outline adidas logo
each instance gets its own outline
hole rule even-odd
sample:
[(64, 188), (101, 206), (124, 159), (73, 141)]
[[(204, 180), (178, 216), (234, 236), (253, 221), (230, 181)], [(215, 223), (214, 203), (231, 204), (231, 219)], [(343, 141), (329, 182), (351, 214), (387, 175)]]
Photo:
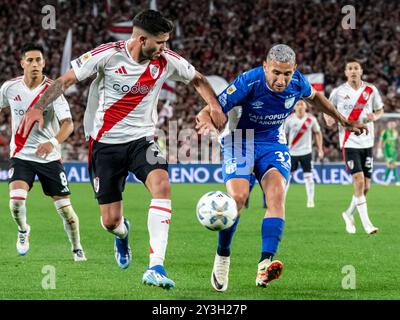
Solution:
[(344, 100), (349, 100), (350, 98), (349, 94), (348, 96), (347, 94), (344, 98)]
[(17, 95), (14, 99), (14, 101), (22, 101), (22, 100), (20, 96), (21, 95)]
[(162, 221), (160, 222), (162, 223), (170, 224), (170, 219), (167, 219)]
[(69, 186), (64, 186), (66, 187), (62, 190), (61, 191), (62, 193), (67, 192), (69, 192), (70, 191), (68, 187)]
[(124, 66), (122, 66), (114, 72), (117, 74), (127, 74), (127, 72)]

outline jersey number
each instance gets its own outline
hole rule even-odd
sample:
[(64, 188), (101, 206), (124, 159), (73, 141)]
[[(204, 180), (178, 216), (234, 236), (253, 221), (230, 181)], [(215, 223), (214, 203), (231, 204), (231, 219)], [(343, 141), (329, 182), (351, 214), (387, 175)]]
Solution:
[[(290, 159), (291, 159), (289, 152), (285, 151), (286, 152), (276, 151), (275, 154), (279, 157), (276, 160), (280, 162), (285, 162), (290, 163)], [(284, 157), (287, 156), (287, 159)]]

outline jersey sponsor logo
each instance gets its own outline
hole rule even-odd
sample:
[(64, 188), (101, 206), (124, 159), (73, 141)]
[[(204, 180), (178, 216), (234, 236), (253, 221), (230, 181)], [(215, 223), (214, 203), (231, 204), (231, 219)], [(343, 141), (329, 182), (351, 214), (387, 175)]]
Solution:
[(293, 105), (295, 100), (295, 97), (289, 97), (291, 98), (287, 98), (286, 97), (284, 106), (286, 109), (290, 109)]
[(97, 194), (98, 193), (100, 186), (100, 179), (101, 178), (97, 177), (95, 178), (94, 178), (93, 182), (94, 190)]
[(150, 68), (150, 74), (154, 80), (155, 79), (158, 77), (160, 68), (158, 67), (160, 66), (155, 65), (151, 65)]
[(10, 168), (8, 172), (8, 177), (10, 180), (13, 176), (14, 172), (14, 168)]
[(225, 170), (226, 174), (231, 174), (237, 171), (237, 167), (236, 158), (234, 158), (227, 160), (225, 163)]
[(233, 93), (237, 90), (235, 86), (236, 85), (232, 85), (227, 89), (226, 93), (227, 91), (227, 94), (231, 95)]
[(133, 94), (142, 93), (140, 94), (145, 94), (149, 93), (153, 91), (155, 87), (155, 85), (150, 86), (144, 85), (142, 85), (138, 82), (132, 86), (126, 85), (121, 85), (117, 83), (114, 84), (113, 87), (114, 90), (120, 93), (126, 93), (130, 92)]

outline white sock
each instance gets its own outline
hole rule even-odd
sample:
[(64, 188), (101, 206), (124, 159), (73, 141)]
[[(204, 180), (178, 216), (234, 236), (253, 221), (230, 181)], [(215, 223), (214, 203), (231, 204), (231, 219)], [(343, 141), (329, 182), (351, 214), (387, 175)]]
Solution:
[(117, 236), (118, 238), (123, 239), (128, 235), (128, 230), (125, 225), (124, 222), (124, 217), (122, 216), (120, 224), (114, 229), (112, 230), (107, 229), (104, 225), (102, 219), (102, 217), (100, 217), (100, 221), (103, 228), (109, 232)]
[(169, 226), (171, 218), (171, 200), (167, 199), (152, 199), (148, 213), (148, 228), (150, 240), (150, 260), (149, 267), (152, 267), (156, 265), (163, 265), (167, 246), (168, 238)]
[(64, 225), (64, 229), (72, 246), (72, 250), (77, 250), (82, 248), (80, 241), (79, 224), (79, 219), (74, 210), (72, 206), (69, 198), (64, 198), (66, 199), (61, 199), (53, 202), (58, 213), (62, 219)]
[(353, 195), (352, 198), (351, 202), (349, 206), (346, 210), (345, 212), (348, 216), (352, 216), (354, 214), (356, 207), (357, 199), (356, 201), (356, 196)]
[(17, 224), (20, 231), (26, 231), (27, 229), (26, 216), (26, 205), (27, 191), (23, 189), (15, 189), (10, 191), (10, 200), (9, 205), (11, 214), (16, 223)]
[(368, 213), (366, 200), (365, 196), (359, 196), (361, 197), (356, 197), (357, 210), (358, 210), (362, 224), (364, 228), (366, 231), (372, 228), (372, 224), (369, 218)]
[(308, 202), (314, 202), (314, 185), (313, 174), (311, 173), (304, 173), (304, 177), (306, 190)]

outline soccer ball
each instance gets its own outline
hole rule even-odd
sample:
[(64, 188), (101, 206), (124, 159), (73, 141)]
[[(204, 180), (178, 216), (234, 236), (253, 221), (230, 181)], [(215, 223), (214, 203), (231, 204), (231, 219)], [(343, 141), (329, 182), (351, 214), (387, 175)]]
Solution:
[(210, 230), (214, 231), (218, 231), (226, 229), (233, 225), (237, 217), (237, 208), (235, 200), (231, 196), (224, 192), (218, 191), (211, 191), (202, 196), (198, 202), (196, 211), (199, 222), (205, 227)]

